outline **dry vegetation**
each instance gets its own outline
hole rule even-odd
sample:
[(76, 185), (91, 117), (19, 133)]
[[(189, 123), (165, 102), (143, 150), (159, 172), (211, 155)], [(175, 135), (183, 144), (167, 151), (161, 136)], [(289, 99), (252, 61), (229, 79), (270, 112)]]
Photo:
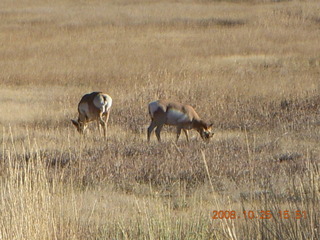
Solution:
[[(255, 239), (320, 239), (320, 194), (319, 184), (320, 145), (320, 4), (316, 1), (285, 1), (145, 0), (76, 1), (72, 0), (42, 1), (37, 0), (1, 0), (0, 5), (0, 193), (0, 239)], [(163, 143), (157, 144), (154, 135), (150, 144), (146, 143), (146, 129), (149, 123), (147, 112), (147, 102), (159, 98), (169, 98), (192, 104), (201, 117), (214, 123), (216, 134), (209, 144), (202, 143), (195, 132), (189, 144), (182, 135), (177, 145), (170, 127), (163, 134)], [(110, 118), (108, 140), (103, 142), (94, 123), (85, 139), (81, 139), (69, 120), (77, 115), (76, 105), (83, 94), (95, 90), (105, 91), (113, 97), (114, 103)], [(273, 219), (211, 219), (213, 210), (235, 210), (240, 217), (243, 211), (273, 211)], [(298, 210), (307, 212), (306, 218), (296, 220), (293, 213)], [(278, 211), (291, 211), (290, 219), (279, 218)]]

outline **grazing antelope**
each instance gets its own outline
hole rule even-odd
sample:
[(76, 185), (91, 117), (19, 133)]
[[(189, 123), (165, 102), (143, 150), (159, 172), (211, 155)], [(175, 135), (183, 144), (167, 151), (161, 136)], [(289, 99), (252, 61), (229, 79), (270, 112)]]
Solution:
[(107, 125), (109, 117), (110, 109), (112, 105), (112, 98), (108, 95), (104, 93), (100, 92), (91, 92), (93, 93), (86, 94), (82, 97), (78, 105), (78, 114), (79, 112), (78, 120), (71, 120), (77, 129), (80, 134), (83, 134), (89, 122), (96, 120), (98, 124), (99, 130), (100, 132), (100, 124), (103, 128), (105, 139), (106, 137)]
[(200, 119), (200, 118), (193, 108), (189, 105), (163, 100), (153, 101), (154, 102), (149, 103), (149, 112), (151, 119), (151, 123), (148, 129), (147, 138), (150, 142), (150, 136), (154, 128), (157, 128), (155, 130), (158, 141), (161, 141), (160, 133), (163, 125), (172, 125), (177, 127), (176, 141), (178, 141), (182, 129), (185, 134), (188, 142), (189, 141), (188, 130), (193, 129), (197, 130), (203, 140), (209, 140), (213, 136), (212, 129), (212, 124), (209, 124)]

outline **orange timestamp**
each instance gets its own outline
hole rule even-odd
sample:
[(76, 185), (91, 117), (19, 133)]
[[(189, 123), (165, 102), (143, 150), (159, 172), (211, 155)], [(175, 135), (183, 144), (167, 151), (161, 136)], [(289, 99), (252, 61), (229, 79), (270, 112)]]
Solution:
[(307, 217), (307, 212), (298, 210), (294, 211), (285, 210), (283, 211), (258, 210), (254, 211), (250, 210), (248, 211), (220, 210), (216, 210), (212, 211), (212, 219), (271, 219), (275, 218), (282, 219), (306, 219)]

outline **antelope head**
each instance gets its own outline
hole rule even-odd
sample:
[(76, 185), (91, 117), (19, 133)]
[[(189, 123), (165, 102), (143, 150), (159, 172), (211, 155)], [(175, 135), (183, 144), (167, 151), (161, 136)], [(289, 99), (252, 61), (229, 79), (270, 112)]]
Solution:
[(87, 128), (87, 124), (86, 123), (79, 120), (72, 120), (74, 119), (71, 120), (73, 124), (76, 128), (79, 133), (82, 134), (83, 134), (86, 128)]
[(200, 119), (199, 125), (201, 125), (197, 127), (197, 131), (198, 131), (201, 137), (204, 141), (208, 141), (213, 137), (214, 133), (212, 131), (212, 125), (213, 125), (212, 123), (208, 124), (201, 120)]

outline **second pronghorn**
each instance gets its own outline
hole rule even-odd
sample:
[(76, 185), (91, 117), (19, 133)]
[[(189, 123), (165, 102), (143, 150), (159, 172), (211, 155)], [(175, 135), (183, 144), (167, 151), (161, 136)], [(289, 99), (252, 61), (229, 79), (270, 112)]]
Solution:
[(158, 141), (161, 141), (160, 133), (163, 126), (166, 125), (172, 125), (177, 127), (176, 141), (178, 141), (182, 129), (185, 134), (188, 142), (189, 141), (188, 130), (194, 129), (199, 132), (200, 135), (203, 140), (209, 140), (213, 135), (212, 128), (212, 124), (209, 124), (202, 120), (200, 118), (193, 108), (189, 105), (179, 103), (165, 100), (158, 100), (149, 103), (149, 112), (151, 119), (151, 123), (148, 128), (147, 137), (148, 141), (150, 141), (150, 137), (152, 132), (155, 127), (157, 129), (155, 130)]
[(112, 105), (112, 98), (108, 94), (100, 92), (93, 92), (84, 95), (81, 99), (78, 105), (78, 120), (71, 120), (77, 129), (80, 134), (83, 134), (86, 128), (88, 123), (92, 121), (97, 121), (100, 132), (100, 124), (103, 128), (104, 137), (106, 138), (107, 130), (107, 125), (109, 117), (110, 109)]

